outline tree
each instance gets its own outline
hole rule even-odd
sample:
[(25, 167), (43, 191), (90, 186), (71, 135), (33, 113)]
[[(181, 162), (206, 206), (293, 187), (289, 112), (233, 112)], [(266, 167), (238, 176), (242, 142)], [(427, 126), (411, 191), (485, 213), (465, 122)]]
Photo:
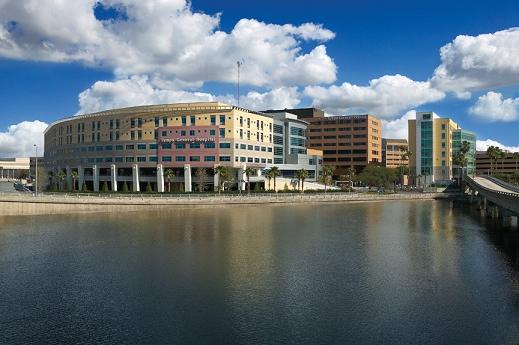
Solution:
[(322, 167), (322, 169), (323, 183), (325, 187), (325, 192), (326, 194), (328, 182), (331, 182), (334, 171), (335, 173), (336, 168), (335, 166), (327, 165), (326, 165)]
[(301, 181), (301, 192), (305, 193), (304, 192), (304, 181), (308, 178), (309, 174), (307, 170), (303, 169), (297, 170), (295, 175), (298, 180), (298, 188), (299, 186), (299, 181)]
[[(273, 176), (272, 175), (271, 169), (267, 169), (264, 171), (264, 175), (265, 177), (268, 181), (268, 188), (270, 191), (270, 183)], [(267, 189), (266, 187), (265, 189)]]
[(374, 165), (368, 165), (362, 172), (359, 176), (360, 180), (370, 187), (387, 188), (393, 184), (396, 180), (398, 176), (398, 170), (396, 169), (382, 167)]
[(500, 154), (499, 152), (501, 151), (498, 147), (494, 146), (489, 146), (486, 151), (491, 163), (491, 174), (494, 174), (494, 166), (496, 162), (497, 164), (497, 159), (499, 158)]
[(203, 168), (198, 168), (195, 174), (197, 177), (198, 181), (196, 185), (199, 192), (203, 192), (205, 189), (208, 183), (208, 176), (207, 169)]
[(468, 161), (467, 155), (470, 150), (470, 143), (466, 141), (463, 141), (461, 146), (458, 151), (454, 154), (452, 160), (453, 160), (453, 164), (459, 166), (460, 168), (459, 172), (458, 172), (460, 189), (462, 189), (463, 191), (462, 180), (462, 176), (464, 176), (464, 169), (467, 165)]
[(107, 192), (109, 191), (108, 186), (108, 185), (107, 181), (104, 181), (102, 187), (101, 191), (103, 192)]
[(145, 193), (152, 193), (153, 191), (152, 186), (151, 188), (151, 183), (149, 182), (147, 182), (145, 191), (147, 192)]
[(281, 174), (281, 173), (278, 167), (274, 166), (270, 168), (270, 173), (272, 177), (274, 184), (274, 190), (277, 191), (276, 186), (276, 178), (280, 176)]
[(353, 187), (353, 181), (355, 174), (355, 170), (351, 165), (346, 171), (345, 175), (347, 179), (347, 180), (351, 182), (351, 186), (349, 187)]
[(82, 192), (87, 192), (89, 191), (87, 186), (85, 181), (84, 183), (83, 181)]
[(126, 193), (129, 192), (129, 188), (127, 183), (125, 180), (122, 188), (122, 192)]
[(63, 189), (63, 183), (66, 177), (66, 173), (61, 170), (57, 173), (57, 177), (59, 182), (59, 190), (62, 191)]
[(518, 168), (519, 156), (519, 152), (514, 152), (512, 155), (513, 159), (514, 157), (515, 163), (515, 170), (517, 173)]
[(171, 181), (174, 176), (175, 175), (173, 170), (171, 169), (166, 169), (164, 172), (164, 177), (165, 177), (168, 184), (168, 193), (171, 193)]
[(256, 169), (250, 167), (246, 167), (246, 169), (244, 171), (245, 174), (247, 179), (247, 184), (248, 194), (250, 194), (250, 176), (255, 174), (256, 173)]
[(228, 168), (224, 166), (218, 165), (220, 166), (215, 167), (214, 171), (214, 175), (218, 175), (218, 184), (217, 186), (218, 192), (220, 195), (221, 189), (221, 187), (224, 181), (225, 181), (230, 177), (230, 173)]
[(76, 182), (79, 177), (79, 175), (77, 171), (72, 171), (71, 174), (72, 179), (73, 183), (72, 188), (73, 191), (76, 191)]

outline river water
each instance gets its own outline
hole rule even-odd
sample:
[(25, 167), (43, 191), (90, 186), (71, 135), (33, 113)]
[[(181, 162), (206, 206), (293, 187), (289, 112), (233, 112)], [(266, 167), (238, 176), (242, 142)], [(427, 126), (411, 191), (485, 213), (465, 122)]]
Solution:
[(393, 202), (320, 204), (296, 206), (264, 206), (220, 207), (206, 209), (108, 214), (99, 213), (59, 216), (13, 217), (0, 218), (0, 344), (90, 343), (127, 344), (519, 344), (519, 287), (515, 265), (515, 239), (483, 224), (465, 209), (444, 201), (403, 201)]

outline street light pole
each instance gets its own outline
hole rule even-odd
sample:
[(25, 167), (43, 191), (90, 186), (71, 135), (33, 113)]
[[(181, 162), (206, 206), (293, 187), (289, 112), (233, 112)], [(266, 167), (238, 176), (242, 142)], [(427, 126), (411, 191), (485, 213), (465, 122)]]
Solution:
[(237, 98), (238, 108), (240, 105), (240, 69), (243, 63), (244, 62), (238, 61), (237, 62)]
[(36, 154), (35, 157), (35, 195), (37, 198), (38, 194), (38, 148), (36, 144), (34, 144), (35, 150), (36, 151), (35, 154)]

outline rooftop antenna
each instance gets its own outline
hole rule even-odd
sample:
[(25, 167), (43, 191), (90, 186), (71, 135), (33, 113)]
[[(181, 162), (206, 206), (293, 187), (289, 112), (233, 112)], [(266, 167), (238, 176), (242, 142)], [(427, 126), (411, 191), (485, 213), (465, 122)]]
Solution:
[(237, 66), (237, 98), (238, 108), (240, 105), (240, 69), (243, 64), (243, 61), (239, 61), (239, 60), (236, 62)]

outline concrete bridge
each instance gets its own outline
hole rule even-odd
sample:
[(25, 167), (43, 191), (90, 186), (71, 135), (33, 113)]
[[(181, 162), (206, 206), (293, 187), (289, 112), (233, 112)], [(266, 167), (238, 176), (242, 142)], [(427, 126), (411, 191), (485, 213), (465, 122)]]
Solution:
[(465, 176), (465, 180), (471, 192), (471, 201), (477, 196), (481, 207), (489, 213), (494, 218), (500, 218), (513, 215), (519, 215), (519, 188), (494, 177), (485, 175), (475, 177)]

